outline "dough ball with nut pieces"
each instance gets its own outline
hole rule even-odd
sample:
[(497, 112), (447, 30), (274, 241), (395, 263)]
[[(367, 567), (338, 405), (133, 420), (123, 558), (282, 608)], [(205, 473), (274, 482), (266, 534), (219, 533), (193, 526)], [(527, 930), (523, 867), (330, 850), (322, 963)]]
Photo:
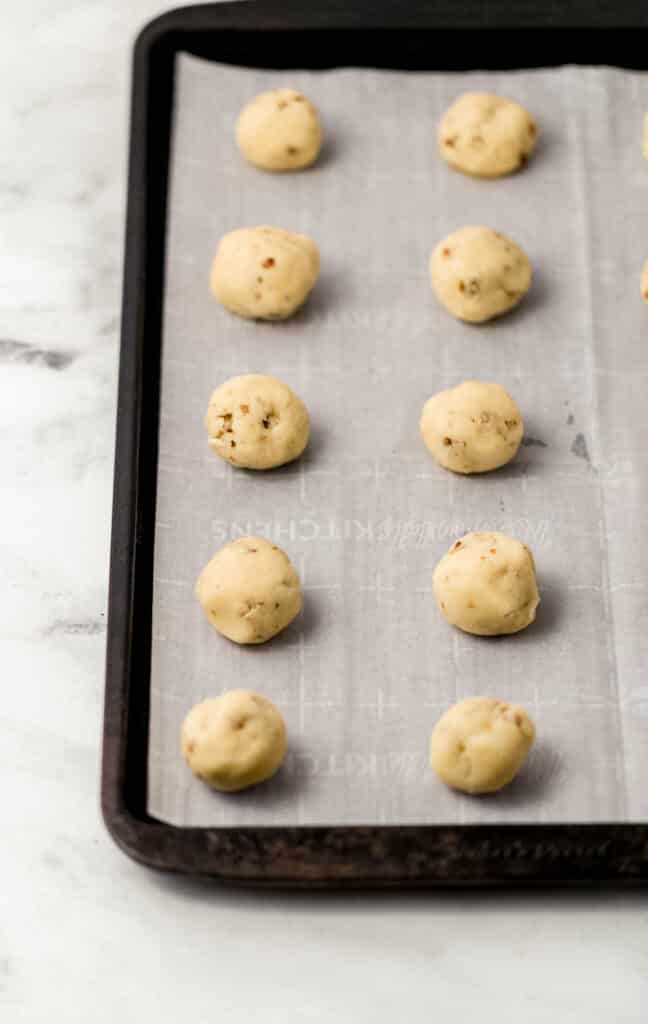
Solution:
[(319, 254), (316, 244), (307, 236), (271, 226), (236, 229), (222, 237), (218, 245), (211, 272), (211, 290), (220, 303), (232, 313), (247, 319), (278, 321), (288, 319), (302, 306), (316, 283), (319, 272)]
[(288, 626), (301, 610), (301, 588), (299, 578), (287, 555), (276, 545), (262, 537), (243, 537), (230, 542), (220, 549), (206, 565), (198, 578), (196, 592), (208, 620), (218, 632), (238, 644), (260, 644), (269, 640)]
[(532, 624), (540, 600), (536, 583), (535, 563), (530, 549), (518, 540), (497, 532), (472, 532), (456, 541), (438, 563), (433, 576), (434, 593), (441, 612), (451, 625), (474, 635), (491, 636), (516, 633)]
[(448, 312), (460, 320), (475, 323), (481, 323), (506, 313), (514, 308), (530, 288), (532, 276), (531, 266), (527, 257), (520, 247), (505, 235), (486, 227), (466, 226), (444, 238), (432, 252), (429, 265), (431, 285), (438, 299)]
[(245, 106), (239, 117), (236, 128), (236, 138), (239, 148), (246, 159), (260, 169), (278, 172), (297, 171), (312, 165), (319, 155), (322, 143), (322, 132), (319, 115), (313, 104), (301, 92), (288, 88), (282, 88), (261, 93)]
[(214, 789), (226, 792), (238, 791), (266, 780), (275, 774), (282, 762), (287, 748), (286, 728), (282, 715), (271, 701), (249, 690), (231, 690), (218, 697), (208, 699), (192, 707), (184, 719), (181, 732), (181, 750), (192, 772)]
[(533, 118), (526, 109), (516, 102), (493, 94), (483, 93), (466, 93), (459, 97), (446, 112), (439, 125), (438, 139), (441, 156), (453, 168), (465, 174), (478, 177), (494, 178), (510, 174), (524, 167), (535, 147), (537, 140), (537, 127)]
[(505, 389), (496, 383), (476, 381), (465, 381), (457, 387), (439, 392), (431, 397), (424, 406), (420, 424), (421, 433), (425, 444), (433, 456), (445, 469), (464, 474), (482, 473), (497, 469), (508, 463), (515, 455), (520, 445), (523, 433), (523, 420), (517, 405)]
[(309, 434), (309, 416), (305, 405), (289, 387), (275, 377), (255, 374), (232, 377), (212, 393), (206, 416), (206, 426), (209, 444), (213, 451), (234, 466), (257, 470), (266, 470), (283, 465), (299, 457), (307, 445)]
[(642, 271), (640, 283), (641, 293), (644, 301), (648, 303), (648, 260), (644, 266)]
[(498, 791), (512, 781), (522, 766), (535, 739), (535, 726), (524, 708), (506, 702), (484, 697), (472, 697), (458, 702), (444, 713), (433, 730), (430, 743), (430, 764), (437, 775), (450, 787), (471, 794), (484, 794)]

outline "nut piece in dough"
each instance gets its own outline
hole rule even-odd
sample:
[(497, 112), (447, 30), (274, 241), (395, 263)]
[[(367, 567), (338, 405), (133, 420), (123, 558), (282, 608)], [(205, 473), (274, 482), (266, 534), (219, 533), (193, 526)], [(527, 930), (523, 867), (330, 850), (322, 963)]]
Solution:
[(266, 698), (247, 690), (232, 690), (219, 697), (205, 700), (191, 708), (184, 720), (181, 732), (181, 744), (182, 752), (192, 772), (215, 789), (226, 792), (238, 791), (270, 778), (278, 769), (285, 755), (287, 744), (285, 723), (278, 709)]
[(454, 317), (469, 322), (480, 323), (506, 313), (516, 306), (530, 287), (532, 275), (531, 266), (525, 253), (508, 237), (487, 227), (467, 226), (444, 238), (433, 251), (430, 260), (430, 275), (432, 287), (441, 303)]
[(444, 713), (433, 730), (430, 745), (430, 766), (449, 787), (472, 794), (495, 792), (511, 782), (517, 774), (526, 758), (535, 738), (534, 724), (523, 708), (503, 701), (482, 697), (472, 697), (459, 702)]
[(309, 167), (316, 159), (322, 146), (322, 131), (317, 110), (305, 96), (296, 90), (285, 88), (265, 92), (258, 95), (241, 111), (236, 128), (236, 138), (239, 148), (246, 159), (258, 168), (273, 171), (293, 171)]
[(434, 592), (441, 611), (448, 622), (466, 632), (484, 637), (518, 632), (533, 622), (540, 599), (537, 591), (534, 559), (528, 547), (517, 540), (496, 532), (478, 532), (467, 534), (455, 543), (437, 565), (433, 578)]
[(271, 226), (238, 229), (223, 236), (218, 246), (211, 271), (211, 288), (214, 295), (229, 311), (247, 319), (282, 320), (289, 318), (305, 301), (315, 284), (319, 271), (319, 253), (316, 245), (309, 237)]
[(285, 552), (262, 537), (244, 537), (230, 542), (220, 549), (204, 568), (197, 581), (196, 594), (211, 625), (224, 636), (239, 644), (259, 644), (267, 641), (287, 627), (301, 609), (301, 590), (299, 578)]
[(648, 260), (644, 266), (642, 273), (640, 285), (641, 289), (641, 293), (644, 301), (648, 303)]
[(536, 144), (537, 128), (532, 116), (519, 104), (499, 96), (482, 93), (465, 93), (446, 112), (439, 126), (439, 148), (442, 156), (450, 166), (462, 173), (478, 177), (493, 178), (509, 174), (524, 167)]
[(309, 416), (305, 405), (289, 387), (275, 377), (255, 374), (232, 377), (212, 393), (205, 420), (210, 447), (225, 460), (236, 466), (257, 470), (265, 470), (280, 466), (299, 457), (305, 448), (309, 438)]
[(420, 423), (421, 433), (425, 444), (434, 457), (444, 468), (463, 474), (481, 473), (497, 469), (510, 461), (518, 450), (523, 434), (523, 420), (517, 405), (505, 389), (496, 383), (473, 381), (465, 381), (457, 387), (434, 394), (425, 404)]

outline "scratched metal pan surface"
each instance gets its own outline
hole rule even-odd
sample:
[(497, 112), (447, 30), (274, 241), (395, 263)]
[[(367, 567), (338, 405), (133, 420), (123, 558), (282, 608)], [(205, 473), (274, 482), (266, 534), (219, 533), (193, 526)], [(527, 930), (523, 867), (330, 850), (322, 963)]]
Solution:
[[(419, 67), (421, 55), (404, 45), (403, 60), (351, 59), (307, 62), (287, 73), (250, 60), (253, 28), (236, 54), (219, 52), (218, 36), (174, 50), (166, 33), (149, 54), (149, 72), (172, 51), (162, 162), (166, 163), (163, 293), (150, 312), (141, 365), (160, 392), (146, 397), (153, 459), (142, 463), (144, 437), (134, 447), (147, 496), (129, 565), (141, 587), (119, 669), (139, 672), (117, 732), (122, 780), (115, 777), (110, 735), (104, 751), (104, 806), (111, 831), (135, 857), (165, 867), (265, 882), (382, 884), (642, 876), (646, 867), (639, 856), (648, 804), (641, 779), (648, 715), (641, 616), (645, 616), (648, 568), (635, 534), (648, 480), (640, 413), (645, 375), (638, 276), (644, 257), (637, 222), (648, 188), (640, 141), (648, 84), (636, 70), (574, 66), (469, 71)], [(436, 610), (430, 579), (437, 560), (458, 535), (478, 528), (503, 530), (529, 543), (537, 559), (542, 600), (536, 624), (516, 637), (484, 641), (450, 629)], [(285, 714), (291, 739), (289, 757), (273, 782), (234, 799), (213, 794), (191, 777), (178, 752), (179, 726), (190, 704), (238, 685), (270, 696)], [(304, 612), (282, 636), (259, 648), (238, 648), (213, 632), (193, 593), (197, 572), (224, 541), (244, 533), (264, 534), (285, 548), (303, 578)], [(234, 319), (207, 291), (209, 265), (219, 236), (237, 226), (270, 223), (311, 234), (320, 247), (323, 273), (309, 302), (292, 321), (270, 325)], [(520, 779), (494, 799), (476, 800), (445, 790), (426, 764), (429, 732), (444, 707), (475, 692), (524, 703), (535, 718), (539, 740)], [(300, 394), (312, 414), (313, 438), (302, 460), (266, 475), (239, 471), (221, 462), (207, 447), (202, 419), (211, 390), (229, 376), (247, 372), (274, 373)], [(465, 378), (496, 379), (512, 392), (526, 417), (526, 441), (514, 464), (484, 478), (458, 478), (436, 467), (420, 441), (417, 422), (426, 397)], [(436, 304), (427, 279), (428, 252), (444, 234), (465, 223), (486, 223), (511, 235), (527, 251), (534, 268), (533, 290), (515, 313), (480, 329), (454, 321)], [(469, 88), (503, 93), (528, 106), (540, 124), (541, 144), (523, 174), (492, 183), (451, 173), (436, 154), (436, 122), (453, 97)], [(320, 108), (328, 136), (317, 166), (300, 175), (268, 176), (243, 163), (232, 141), (238, 109), (256, 92), (284, 83), (301, 88)], [(107, 729), (116, 706), (114, 659), (108, 677)], [(111, 809), (116, 784), (126, 805)]]

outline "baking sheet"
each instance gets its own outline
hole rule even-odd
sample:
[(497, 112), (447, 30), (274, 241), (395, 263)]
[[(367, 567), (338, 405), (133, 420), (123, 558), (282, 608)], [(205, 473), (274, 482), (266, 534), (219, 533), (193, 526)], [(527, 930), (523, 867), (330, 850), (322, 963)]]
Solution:
[[(648, 104), (648, 83), (643, 75), (608, 69), (569, 68), (511, 73), (419, 74), (363, 70), (277, 73), (221, 66), (184, 56), (178, 60), (167, 257), (155, 560), (148, 807), (157, 818), (179, 825), (623, 821), (648, 819), (645, 759), (648, 740), (648, 552), (642, 529), (648, 491), (648, 311), (639, 296), (639, 271), (648, 255), (648, 166), (641, 156), (641, 121)], [(529, 543), (536, 557), (542, 601), (535, 626), (514, 637), (484, 640), (450, 629), (436, 609), (431, 587), (432, 569), (454, 538), (475, 528), (503, 530)], [(286, 764), (272, 783), (233, 797), (214, 794), (192, 777), (179, 754), (180, 721), (192, 703), (234, 687), (250, 687), (274, 699), (286, 716), (291, 742)], [(220, 637), (205, 620), (192, 590), (201, 567), (226, 540), (247, 533), (268, 536), (285, 548), (299, 571), (305, 591), (305, 611), (286, 632), (265, 646), (241, 648)], [(286, 324), (247, 323), (226, 313), (208, 293), (208, 271), (218, 239), (226, 230), (266, 223), (310, 234), (320, 246), (323, 273), (307, 306)], [(426, 766), (429, 732), (442, 710), (458, 699), (477, 693), (522, 702), (537, 721), (538, 742), (521, 777), (497, 797), (474, 799), (447, 791)], [(202, 421), (211, 389), (235, 373), (275, 373), (305, 400), (313, 421), (313, 439), (300, 462), (264, 475), (233, 469), (208, 450)], [(527, 251), (536, 273), (532, 290), (516, 312), (485, 327), (460, 324), (438, 307), (426, 277), (429, 252), (443, 234), (469, 223), (483, 223), (510, 234)], [(526, 443), (511, 466), (483, 477), (460, 478), (437, 467), (420, 441), (417, 420), (429, 395), (468, 378), (497, 380), (514, 394), (526, 421)], [(436, 155), (437, 118), (459, 93), (470, 88), (503, 93), (530, 107), (541, 127), (538, 151), (522, 174), (497, 181), (477, 181), (450, 171)], [(267, 175), (243, 163), (233, 143), (233, 126), (241, 106), (258, 91), (285, 84), (301, 89), (318, 105), (327, 131), (326, 149), (316, 167), (301, 174)]]

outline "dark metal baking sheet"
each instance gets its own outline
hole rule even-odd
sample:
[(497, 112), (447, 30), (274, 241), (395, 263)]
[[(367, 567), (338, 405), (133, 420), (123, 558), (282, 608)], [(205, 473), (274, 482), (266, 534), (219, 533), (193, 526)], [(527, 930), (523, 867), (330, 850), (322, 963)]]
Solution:
[[(390, 10), (342, 10), (336, 5), (304, 15), (284, 4), (279, 11), (261, 4), (181, 10), (155, 24), (140, 41), (136, 57), (123, 340), (112, 565), (103, 788), (104, 813), (111, 832), (134, 856), (158, 866), (248, 880), (285, 883), (420, 884), (505, 881), (511, 879), (574, 880), (646, 877), (645, 826), (609, 826), (349, 827), (318, 829), (186, 829), (158, 824), (146, 814), (146, 765), (148, 726), (151, 608), (152, 546), (157, 448), (162, 267), (174, 53), (179, 49), (227, 62), (265, 65), (270, 51), (260, 26), (275, 26), (277, 45), (272, 47), (272, 60), (289, 67), (297, 32), (301, 62), (309, 66), (347, 63), (425, 69), (440, 52), (444, 67), (469, 67), (486, 58), (494, 66), (510, 66), (513, 35), (516, 59), (524, 67), (535, 51), (533, 33), (511, 29), (496, 35), (486, 57), (473, 32), (484, 16), (467, 7), (449, 12), (424, 8), (409, 16)], [(546, 63), (560, 63), (571, 40), (570, 61), (594, 62), (605, 49), (609, 62), (632, 65), (641, 60), (632, 35), (623, 31), (589, 34), (556, 27), (546, 33)], [(440, 46), (438, 24), (471, 25), (459, 37), (449, 28), (454, 46)], [(578, 25), (578, 12), (562, 11), (562, 25)], [(516, 22), (502, 9), (499, 24)]]

